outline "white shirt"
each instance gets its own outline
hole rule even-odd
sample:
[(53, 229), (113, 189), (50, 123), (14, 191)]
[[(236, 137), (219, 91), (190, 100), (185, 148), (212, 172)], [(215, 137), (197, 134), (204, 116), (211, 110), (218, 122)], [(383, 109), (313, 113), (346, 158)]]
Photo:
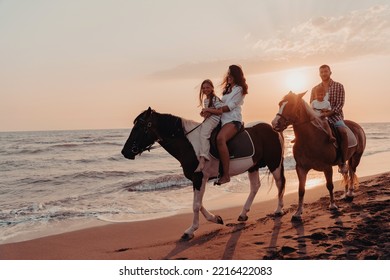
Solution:
[[(222, 107), (224, 105), (220, 99), (216, 96), (213, 96), (212, 102), (213, 100), (213, 106), (211, 107), (209, 107), (209, 99), (207, 98), (204, 99), (204, 108), (214, 108), (218, 109)], [(221, 116), (212, 114), (210, 117), (219, 122)]]
[(241, 86), (234, 85), (231, 91), (231, 92), (222, 96), (222, 101), (224, 105), (229, 107), (230, 111), (228, 112), (224, 112), (221, 116), (221, 120), (222, 126), (233, 121), (237, 121), (242, 122), (241, 107), (244, 103), (244, 99), (243, 90)]
[(331, 106), (329, 101), (325, 100), (321, 101), (315, 100), (313, 100), (311, 104), (311, 106), (318, 115), (320, 115), (322, 110), (324, 109), (329, 110), (331, 110)]

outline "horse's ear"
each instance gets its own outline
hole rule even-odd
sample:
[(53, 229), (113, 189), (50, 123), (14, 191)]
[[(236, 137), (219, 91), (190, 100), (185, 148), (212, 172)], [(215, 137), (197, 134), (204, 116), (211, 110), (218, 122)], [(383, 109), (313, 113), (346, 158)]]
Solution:
[(305, 92), (298, 94), (299, 99), (300, 98), (304, 98), (303, 97), (307, 92), (306, 90)]
[(146, 114), (147, 117), (151, 115), (152, 111), (151, 107), (148, 107)]

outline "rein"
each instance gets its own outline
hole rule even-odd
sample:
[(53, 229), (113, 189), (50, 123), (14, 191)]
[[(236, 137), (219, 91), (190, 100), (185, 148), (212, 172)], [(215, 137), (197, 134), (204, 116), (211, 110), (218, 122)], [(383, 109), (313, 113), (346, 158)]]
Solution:
[[(306, 120), (300, 122), (294, 121), (288, 118), (281, 113), (277, 113), (276, 115), (278, 116), (286, 122), (286, 127), (290, 124), (294, 126), (300, 126), (309, 123), (311, 123), (313, 120), (309, 118)], [(299, 112), (297, 109), (297, 115), (296, 113), (297, 117), (300, 112), (301, 108), (299, 108)], [(303, 100), (302, 99), (301, 106), (301, 107), (304, 106)]]
[(203, 123), (201, 123), (192, 129), (188, 132), (184, 134), (186, 136), (201, 126), (206, 119), (205, 119), (201, 122)]

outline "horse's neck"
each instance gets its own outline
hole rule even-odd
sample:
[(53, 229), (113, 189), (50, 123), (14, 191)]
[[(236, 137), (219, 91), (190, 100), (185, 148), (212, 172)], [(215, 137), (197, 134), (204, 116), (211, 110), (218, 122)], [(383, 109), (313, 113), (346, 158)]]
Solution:
[(191, 155), (189, 154), (194, 153), (193, 149), (190, 143), (184, 134), (181, 118), (166, 114), (161, 114), (158, 119), (158, 132), (160, 135), (161, 139), (159, 143), (167, 152), (177, 159), (181, 163), (186, 160), (185, 157)]
[(302, 100), (301, 106), (300, 109), (299, 120), (294, 127), (294, 131), (296, 131), (301, 135), (306, 138), (316, 137), (314, 138), (316, 139), (323, 137), (324, 137), (324, 131), (326, 135), (326, 130), (323, 125), (322, 121), (316, 114), (308, 104)]
[[(319, 143), (324, 142), (320, 140), (328, 137), (326, 133), (321, 129), (316, 126), (310, 121), (304, 123), (296, 125), (293, 125), (294, 132), (296, 139), (298, 143), (304, 143), (305, 147), (309, 148), (307, 149), (312, 149), (317, 150), (318, 148)], [(329, 141), (329, 145), (332, 146), (332, 145)]]
[(182, 151), (181, 147), (183, 147), (185, 143), (185, 139), (179, 138), (166, 138), (159, 142), (159, 143), (166, 151), (180, 162), (182, 161)]
[(160, 137), (165, 138), (175, 138), (183, 136), (183, 132), (180, 118), (169, 114), (158, 114), (157, 120), (157, 124), (156, 128), (158, 133)]

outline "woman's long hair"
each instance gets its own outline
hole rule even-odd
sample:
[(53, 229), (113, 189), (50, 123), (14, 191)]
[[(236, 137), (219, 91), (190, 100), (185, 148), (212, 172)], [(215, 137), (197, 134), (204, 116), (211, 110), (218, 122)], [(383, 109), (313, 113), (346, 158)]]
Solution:
[(204, 94), (202, 89), (204, 84), (209, 84), (213, 89), (212, 94), (210, 94), (208, 98), (209, 98), (209, 107), (213, 107), (213, 97), (215, 96), (214, 87), (214, 86), (211, 80), (210, 79), (206, 79), (201, 83), (199, 95), (199, 102), (200, 102), (199, 106), (202, 107), (203, 103), (203, 99), (205, 94)]
[(228, 75), (227, 73), (222, 84), (221, 85), (223, 88), (223, 95), (229, 93), (230, 87), (231, 86), (228, 82), (228, 79), (227, 81), (229, 74), (233, 79), (235, 84), (242, 87), (243, 91), (243, 95), (249, 94), (248, 93), (248, 86), (241, 67), (237, 65), (230, 65), (229, 68)]

